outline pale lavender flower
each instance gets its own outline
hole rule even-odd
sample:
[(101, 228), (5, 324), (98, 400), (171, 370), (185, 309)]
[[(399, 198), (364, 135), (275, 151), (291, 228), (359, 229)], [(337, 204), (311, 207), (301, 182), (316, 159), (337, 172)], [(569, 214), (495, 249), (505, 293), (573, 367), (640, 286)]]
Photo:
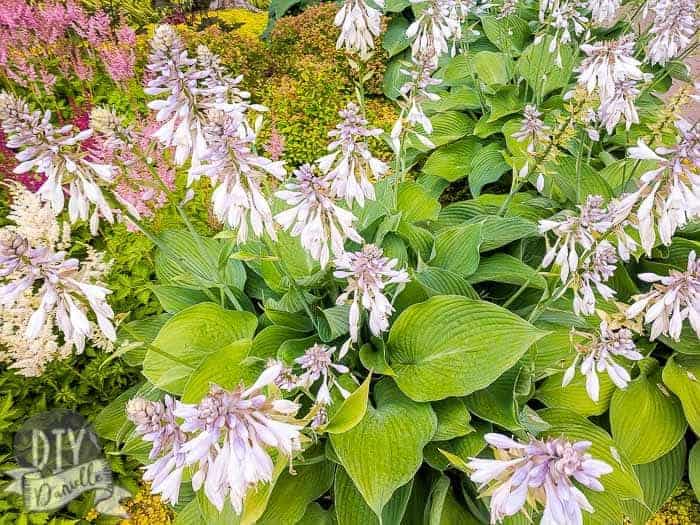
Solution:
[(0, 305), (7, 306), (12, 305), (25, 292), (40, 284), (37, 294), (41, 299), (39, 307), (30, 318), (25, 332), (28, 339), (37, 338), (49, 318), (54, 319), (66, 342), (76, 347), (79, 354), (85, 348), (85, 339), (93, 337), (93, 326), (87, 316), (87, 305), (95, 315), (100, 330), (110, 342), (116, 340), (116, 334), (112, 321), (114, 314), (105, 297), (112, 292), (101, 286), (87, 282), (88, 276), (77, 259), (68, 259), (63, 251), (55, 252), (46, 246), (32, 247), (17, 234), (10, 233), (0, 236), (0, 277), (4, 277), (6, 284), (0, 287)]
[(301, 450), (300, 437), (301, 426), (293, 418), (299, 407), (296, 403), (287, 400), (270, 398), (261, 391), (264, 387), (273, 383), (281, 370), (281, 366), (274, 366), (266, 369), (252, 386), (246, 389), (243, 385), (229, 392), (213, 384), (208, 395), (197, 405), (179, 404), (175, 411), (176, 416), (184, 420), (180, 428), (191, 436), (181, 449), (185, 456), (185, 463), (196, 467), (191, 481), (195, 491), (204, 488), (205, 495), (218, 510), (222, 511), (227, 495), (236, 513), (240, 514), (246, 494), (261, 483), (272, 482), (274, 465), (268, 450), (275, 449), (279, 455), (291, 458), (294, 452)]
[(521, 443), (498, 433), (488, 433), (483, 437), (493, 448), (496, 459), (471, 458), (467, 466), (473, 471), (470, 477), (481, 491), (490, 495), (491, 524), (501, 523), (505, 517), (514, 515), (524, 509), (526, 503), (533, 507), (544, 506), (541, 523), (550, 525), (583, 524), (582, 509), (591, 514), (594, 510), (582, 491), (573, 482), (600, 493), (604, 488), (598, 478), (613, 471), (606, 462), (594, 459), (587, 451), (593, 443), (587, 441), (571, 442), (563, 438), (530, 439), (529, 443)]
[(318, 165), (329, 181), (333, 196), (342, 199), (351, 207), (354, 201), (363, 207), (366, 199), (374, 200), (375, 193), (372, 181), (381, 179), (389, 169), (387, 164), (373, 156), (367, 144), (368, 137), (380, 136), (384, 132), (378, 128), (369, 128), (367, 120), (363, 117), (358, 106), (351, 102), (338, 113), (343, 120), (332, 130), (328, 134), (332, 141), (327, 148), (330, 153), (318, 159)]
[(344, 252), (345, 239), (349, 239), (362, 244), (362, 239), (353, 226), (356, 217), (349, 211), (339, 207), (332, 198), (330, 185), (327, 180), (314, 174), (314, 166), (306, 164), (294, 171), (296, 179), (286, 184), (284, 189), (274, 194), (293, 207), (276, 215), (275, 220), (286, 230), (291, 230), (292, 236), (300, 236), (302, 246), (325, 268), (329, 261), (331, 253), (337, 256)]
[(671, 268), (668, 276), (662, 276), (652, 273), (640, 273), (638, 278), (653, 285), (649, 292), (635, 296), (635, 302), (627, 311), (627, 318), (634, 318), (644, 312), (644, 322), (651, 325), (650, 340), (654, 340), (661, 335), (665, 335), (677, 341), (680, 337), (684, 320), (688, 319), (691, 327), (698, 337), (700, 337), (700, 260), (697, 260), (695, 251), (690, 251), (687, 266), (685, 273)]
[(550, 25), (556, 30), (549, 46), (549, 52), (552, 53), (557, 50), (555, 61), (558, 66), (562, 68), (562, 60), (560, 50), (558, 44), (566, 45), (571, 43), (574, 37), (579, 37), (585, 33), (588, 22), (588, 18), (583, 14), (583, 10), (586, 6), (580, 1), (574, 0), (555, 5), (550, 14)]
[(566, 371), (563, 377), (562, 386), (567, 386), (573, 380), (577, 367), (586, 378), (586, 390), (591, 400), (598, 403), (600, 390), (598, 373), (606, 372), (615, 385), (621, 389), (625, 389), (631, 379), (628, 370), (617, 362), (617, 358), (622, 358), (632, 361), (639, 361), (644, 357), (636, 348), (631, 332), (628, 328), (611, 329), (605, 321), (600, 323), (598, 335), (584, 334), (589, 340), (583, 343), (576, 344), (577, 355), (571, 365)]
[(615, 247), (606, 240), (596, 243), (595, 248), (591, 254), (583, 258), (570, 286), (573, 292), (573, 310), (575, 314), (592, 315), (595, 311), (596, 299), (595, 290), (606, 300), (612, 299), (617, 291), (605, 284), (613, 275), (619, 262)]
[[(342, 387), (336, 378), (336, 374), (349, 374), (349, 368), (334, 361), (334, 355), (337, 351), (336, 347), (330, 347), (320, 344), (315, 344), (308, 348), (302, 356), (295, 359), (295, 363), (299, 365), (302, 371), (299, 377), (298, 387), (309, 388), (321, 378), (321, 383), (316, 394), (316, 404), (326, 407), (332, 404), (330, 392), (333, 387), (337, 388), (344, 399), (349, 395), (348, 391)], [(338, 361), (346, 355), (350, 345), (350, 339), (340, 349), (337, 356)]]
[[(341, 30), (336, 46), (337, 49), (345, 48), (351, 52), (358, 52), (360, 57), (365, 61), (374, 47), (374, 39), (381, 34), (381, 11), (376, 9), (363, 0), (346, 0), (334, 18), (334, 22)], [(385, 8), (383, 0), (377, 0), (373, 3), (381, 9)]]
[(504, 0), (499, 9), (499, 12), (496, 19), (503, 19), (512, 15), (517, 14), (518, 0)]
[(588, 7), (591, 12), (591, 19), (593, 23), (600, 25), (607, 25), (614, 22), (622, 0), (588, 0)]
[(231, 228), (237, 230), (237, 241), (242, 243), (248, 240), (250, 229), (255, 237), (260, 237), (265, 231), (272, 239), (276, 238), (272, 213), (269, 204), (262, 191), (261, 184), (268, 174), (280, 180), (285, 176), (284, 162), (269, 160), (254, 153), (253, 148), (256, 138), (254, 131), (247, 124), (242, 115), (236, 112), (216, 112), (203, 130), (208, 142), (209, 147), (202, 156), (202, 165), (193, 170), (194, 176), (199, 177), (202, 173), (209, 177), (215, 189), (212, 195), (213, 211), (217, 218)]
[(696, 0), (657, 0), (652, 3), (651, 8), (655, 15), (654, 22), (650, 31), (653, 36), (648, 45), (648, 54), (650, 63), (663, 65), (682, 54), (690, 45), (697, 29), (696, 17), (697, 5)]
[(599, 116), (601, 123), (605, 126), (608, 133), (612, 134), (619, 121), (624, 117), (625, 127), (628, 131), (632, 124), (639, 124), (639, 117), (635, 103), (640, 91), (637, 87), (638, 82), (634, 80), (625, 80), (616, 82), (614, 90), (610, 98), (601, 101), (599, 112)]
[(538, 144), (544, 142), (548, 142), (550, 127), (544, 124), (541, 118), (542, 112), (538, 111), (535, 105), (527, 104), (524, 109), (522, 123), (520, 129), (511, 135), (519, 142), (527, 142), (527, 149), (528, 153), (533, 154), (536, 149)]
[(407, 28), (406, 33), (407, 38), (412, 40), (412, 53), (414, 58), (427, 53), (433, 60), (433, 66), (437, 66), (437, 62), (440, 56), (450, 52), (450, 41), (461, 38), (461, 23), (466, 17), (469, 4), (460, 1), (450, 0), (411, 0), (411, 3), (419, 6), (420, 10), (414, 22)]
[(647, 254), (651, 255), (652, 249), (656, 242), (656, 229), (662, 243), (667, 246), (671, 244), (672, 237), (677, 230), (685, 226), (690, 221), (700, 216), (700, 175), (697, 171), (700, 167), (700, 133), (696, 127), (691, 127), (683, 122), (678, 122), (678, 130), (680, 135), (677, 144), (671, 147), (660, 147), (653, 150), (640, 139), (637, 146), (629, 149), (629, 156), (635, 159), (657, 161), (659, 167), (643, 174), (640, 179), (641, 185), (637, 191), (623, 196), (620, 201), (620, 207), (630, 209), (640, 202), (636, 213), (642, 246)]
[[(8, 136), (7, 147), (20, 150), (15, 156), (20, 162), (13, 173), (22, 174), (33, 170), (46, 176), (46, 180), (37, 192), (42, 201), (49, 202), (56, 216), (62, 211), (65, 203), (64, 186), (69, 186), (68, 214), (71, 223), (81, 220), (89, 221), (91, 233), (96, 236), (101, 217), (112, 223), (115, 216), (101, 189), (113, 183), (114, 167), (96, 162), (79, 146), (92, 135), (92, 130), (77, 131), (72, 124), (55, 129), (51, 122), (51, 112), (30, 111), (26, 101), (2, 91), (0, 95), (0, 117), (4, 133)], [(91, 205), (95, 209), (90, 212)]]
[(381, 249), (372, 244), (366, 244), (359, 252), (345, 253), (336, 258), (334, 264), (338, 269), (333, 273), (336, 278), (347, 279), (348, 284), (345, 290), (337, 299), (337, 304), (344, 304), (350, 301), (349, 324), (351, 340), (357, 342), (359, 335), (361, 308), (369, 313), (369, 323), (371, 334), (378, 336), (389, 328), (389, 317), (394, 309), (391, 303), (384, 294), (384, 289), (388, 284), (397, 283), (405, 283), (409, 281), (409, 276), (405, 270), (394, 270), (399, 261), (384, 257)]

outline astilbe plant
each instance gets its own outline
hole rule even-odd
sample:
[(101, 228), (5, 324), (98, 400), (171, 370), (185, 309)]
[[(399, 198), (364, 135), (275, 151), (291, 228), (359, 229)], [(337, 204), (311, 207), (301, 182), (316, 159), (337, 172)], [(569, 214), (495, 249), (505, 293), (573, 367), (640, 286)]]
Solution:
[[(32, 204), (56, 221), (69, 194), (68, 223), (89, 222), (97, 235), (101, 219), (129, 221), (156, 245), (157, 294), (167, 315), (128, 323), (116, 338), (108, 295), (92, 265), (67, 256), (52, 230), (45, 240), (28, 238), (22, 218), (1, 237), (0, 270), (4, 308), (37, 294), (41, 303), (27, 321), (29, 336), (61, 339), (81, 350), (87, 337), (115, 340), (121, 356), (141, 362), (146, 383), (127, 403), (119, 398), (105, 414), (123, 413), (121, 439), (141, 438), (151, 445), (143, 476), (164, 501), (189, 508), (187, 515), (237, 514), (244, 523), (279, 521), (293, 507), (292, 523), (306, 516), (366, 521), (372, 512), (383, 522), (415, 512), (436, 519), (501, 523), (520, 518), (549, 525), (642, 521), (669, 495), (680, 479), (639, 475), (647, 467), (661, 473), (685, 462), (686, 441), (697, 458), (698, 411), (700, 288), (697, 233), (700, 191), (698, 124), (686, 122), (673, 99), (667, 107), (657, 94), (679, 70), (666, 67), (695, 50), (695, 5), (652, 0), (635, 12), (622, 12), (619, 1), (506, 2), (498, 5), (442, 0), (416, 3), (391, 19), (384, 42), (394, 55), (383, 84), (398, 105), (398, 117), (387, 134), (369, 119), (367, 89), (382, 27), (382, 3), (350, 0), (337, 10), (338, 42), (354, 73), (352, 95), (312, 162), (294, 166), (279, 158), (282, 139), (260, 140), (267, 111), (217, 54), (201, 45), (194, 52), (173, 26), (158, 25), (151, 40), (146, 87), (157, 130), (145, 130), (141, 119), (129, 121), (108, 108), (95, 109), (88, 130), (59, 127), (16, 95), (2, 94), (0, 112), (9, 147), (17, 150), (17, 172), (36, 171), (48, 177)], [(172, 207), (185, 227), (157, 235), (149, 228), (147, 211), (119, 182), (152, 185), (157, 205)], [(197, 232), (186, 210), (207, 187), (221, 231), (211, 239)], [(471, 198), (442, 207), (440, 198), (457, 189)], [(656, 15), (653, 25), (635, 34), (644, 7)], [(373, 146), (379, 138), (391, 146), (391, 159), (380, 158)], [(80, 146), (94, 134), (98, 145)]]

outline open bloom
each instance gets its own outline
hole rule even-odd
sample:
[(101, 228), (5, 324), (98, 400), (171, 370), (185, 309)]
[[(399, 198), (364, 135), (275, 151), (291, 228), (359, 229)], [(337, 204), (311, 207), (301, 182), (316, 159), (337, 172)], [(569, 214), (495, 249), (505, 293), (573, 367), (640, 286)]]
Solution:
[(696, 17), (697, 5), (696, 0), (656, 0), (651, 3), (651, 8), (654, 13), (654, 22), (650, 31), (653, 36), (648, 45), (648, 55), (651, 63), (664, 65), (669, 61), (681, 55), (690, 45), (697, 29)]
[(467, 17), (468, 5), (459, 0), (411, 0), (411, 3), (420, 5), (420, 10), (415, 21), (407, 28), (406, 35), (409, 39), (413, 39), (412, 48), (413, 57), (416, 57), (421, 54), (428, 53), (433, 58), (435, 67), (440, 56), (449, 52), (450, 48), (449, 42), (453, 39), (458, 39), (461, 35), (461, 22)]
[[(357, 51), (362, 59), (366, 59), (374, 46), (374, 39), (381, 34), (381, 21), (382, 13), (363, 0), (346, 0), (336, 15), (334, 22), (341, 30), (336, 47), (339, 49), (344, 47), (349, 51)], [(383, 0), (373, 2), (380, 8), (384, 7)]]
[(318, 164), (320, 168), (327, 176), (334, 196), (345, 200), (350, 207), (355, 200), (362, 207), (366, 199), (374, 200), (375, 196), (374, 187), (372, 181), (381, 179), (388, 170), (388, 164), (374, 157), (369, 149), (367, 142), (368, 137), (376, 137), (384, 132), (378, 128), (369, 128), (367, 120), (361, 115), (360, 108), (351, 101), (339, 114), (343, 121), (327, 134), (334, 140), (328, 145), (329, 154), (319, 159)]
[(631, 332), (628, 328), (611, 329), (605, 321), (600, 323), (599, 335), (583, 334), (590, 340), (575, 345), (577, 354), (574, 360), (563, 376), (562, 386), (566, 386), (574, 379), (576, 368), (580, 366), (580, 371), (586, 378), (586, 390), (591, 400), (598, 402), (600, 389), (598, 373), (606, 372), (615, 385), (622, 389), (626, 388), (630, 380), (630, 375), (626, 368), (619, 364), (616, 358), (624, 358), (631, 361), (638, 361), (643, 359), (643, 355), (637, 351)]
[(635, 296), (636, 301), (627, 311), (628, 318), (634, 318), (644, 312), (644, 322), (651, 325), (650, 340), (654, 340), (661, 335), (666, 335), (675, 340), (679, 340), (684, 319), (688, 319), (693, 330), (700, 338), (700, 260), (696, 260), (696, 252), (690, 251), (687, 266), (685, 273), (671, 268), (668, 276), (662, 276), (652, 273), (642, 273), (638, 275), (639, 279), (653, 284), (649, 292)]
[(616, 82), (614, 90), (610, 98), (602, 101), (599, 110), (599, 118), (601, 123), (605, 126), (608, 133), (612, 134), (619, 121), (624, 118), (625, 127), (628, 131), (632, 124), (639, 124), (639, 117), (635, 103), (640, 91), (637, 87), (638, 82), (634, 80), (625, 80)]
[(629, 156), (636, 159), (657, 161), (659, 167), (641, 175), (641, 185), (636, 192), (624, 196), (621, 200), (621, 205), (630, 207), (640, 202), (636, 213), (642, 247), (649, 256), (655, 243), (657, 226), (659, 238), (664, 245), (670, 245), (674, 233), (700, 214), (700, 136), (700, 132), (683, 122), (678, 122), (680, 137), (678, 143), (671, 147), (659, 147), (654, 151), (640, 139), (636, 147), (630, 148)]
[(354, 343), (358, 340), (361, 308), (369, 312), (369, 326), (373, 335), (378, 336), (389, 328), (389, 317), (394, 309), (388, 298), (384, 294), (384, 288), (390, 283), (405, 283), (409, 281), (408, 273), (404, 270), (394, 270), (399, 261), (384, 257), (381, 249), (372, 244), (367, 244), (358, 252), (350, 253), (346, 252), (335, 259), (335, 265), (337, 269), (334, 273), (334, 277), (347, 279), (348, 284), (345, 290), (337, 299), (337, 304), (351, 303), (349, 315), (349, 326), (351, 338)]
[(275, 216), (276, 221), (286, 230), (291, 230), (292, 236), (300, 236), (302, 246), (325, 268), (330, 258), (330, 254), (339, 255), (344, 252), (344, 243), (347, 238), (362, 244), (362, 239), (353, 226), (356, 217), (349, 211), (339, 207), (331, 197), (330, 184), (324, 179), (314, 174), (314, 168), (306, 163), (294, 172), (296, 180), (285, 185), (285, 189), (275, 195), (293, 207)]
[(591, 20), (595, 23), (601, 25), (605, 25), (613, 23), (621, 4), (621, 0), (590, 0), (587, 5), (591, 11)]
[(614, 246), (607, 241), (601, 241), (595, 245), (593, 252), (589, 255), (583, 258), (571, 284), (573, 295), (573, 310), (575, 314), (592, 315), (595, 311), (596, 299), (594, 290), (598, 292), (604, 299), (611, 300), (617, 292), (605, 283), (613, 276), (619, 260)]
[(528, 502), (531, 506), (544, 505), (541, 524), (583, 524), (582, 510), (592, 513), (594, 509), (583, 492), (575, 485), (574, 481), (588, 489), (600, 492), (605, 489), (598, 478), (613, 471), (606, 462), (594, 459), (587, 451), (593, 443), (587, 441), (571, 442), (563, 438), (530, 439), (529, 443), (521, 443), (498, 433), (488, 433), (483, 437), (493, 448), (496, 459), (471, 458), (467, 466), (473, 471), (470, 477), (484, 493), (490, 495), (491, 524), (501, 523), (505, 517), (516, 515)]
[(260, 237), (265, 231), (272, 239), (276, 238), (272, 213), (269, 204), (262, 191), (261, 184), (267, 173), (282, 181), (286, 173), (283, 161), (272, 161), (254, 153), (253, 148), (256, 138), (255, 133), (239, 113), (214, 112), (204, 131), (209, 143), (209, 147), (202, 157), (203, 164), (193, 171), (197, 177), (203, 174), (209, 177), (215, 189), (212, 196), (214, 214), (229, 227), (238, 231), (237, 239), (240, 244), (249, 238), (250, 229), (255, 237)]
[(273, 478), (273, 461), (268, 451), (275, 448), (277, 453), (289, 458), (300, 449), (300, 426), (293, 418), (300, 406), (288, 400), (270, 398), (262, 392), (263, 387), (273, 383), (280, 370), (279, 366), (266, 369), (249, 389), (241, 385), (230, 392), (214, 384), (205, 398), (196, 405), (179, 404), (175, 411), (176, 416), (183, 419), (181, 429), (188, 434), (188, 439), (181, 449), (185, 456), (185, 463), (196, 467), (191, 481), (195, 491), (203, 487), (207, 497), (217, 509), (222, 510), (227, 495), (236, 513), (241, 513), (243, 502), (248, 491)]
[(524, 107), (523, 117), (520, 129), (511, 135), (519, 142), (527, 142), (527, 151), (531, 154), (535, 152), (537, 144), (548, 140), (551, 128), (545, 124), (541, 119), (542, 113), (537, 110), (536, 106), (528, 104)]
[[(65, 200), (64, 189), (68, 186), (69, 197), (68, 204), (69, 221), (89, 220), (91, 233), (96, 235), (101, 217), (111, 223), (114, 219), (113, 211), (103, 195), (102, 188), (111, 184), (114, 176), (114, 170), (112, 166), (96, 162), (79, 145), (93, 134), (91, 129), (77, 132), (71, 124), (56, 129), (51, 122), (51, 112), (30, 111), (26, 101), (4, 92), (0, 94), (0, 117), (4, 133), (8, 136), (7, 147), (21, 149), (15, 156), (20, 162), (14, 169), (14, 173), (23, 174), (33, 170), (46, 176), (46, 180), (37, 192), (43, 200), (50, 203), (55, 214), (59, 214), (64, 208)], [(90, 207), (94, 207), (91, 214)]]

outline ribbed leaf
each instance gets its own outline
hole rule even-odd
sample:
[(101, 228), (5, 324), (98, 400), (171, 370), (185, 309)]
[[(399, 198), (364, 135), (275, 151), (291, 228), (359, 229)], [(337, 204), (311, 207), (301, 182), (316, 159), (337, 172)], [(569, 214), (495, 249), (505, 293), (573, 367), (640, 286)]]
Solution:
[(423, 167), (423, 172), (427, 174), (443, 178), (451, 182), (467, 176), (469, 172), (470, 161), (479, 150), (481, 146), (476, 137), (469, 137), (453, 143), (445, 145), (433, 151), (426, 161)]
[(676, 354), (667, 361), (662, 374), (663, 381), (674, 394), (680, 399), (686, 419), (696, 435), (700, 435), (700, 356)]
[(483, 187), (487, 184), (497, 181), (502, 175), (510, 170), (503, 157), (500, 145), (496, 143), (492, 143), (485, 147), (480, 149), (471, 160), (471, 165), (469, 175), (469, 187), (471, 192), (475, 197), (479, 196)]

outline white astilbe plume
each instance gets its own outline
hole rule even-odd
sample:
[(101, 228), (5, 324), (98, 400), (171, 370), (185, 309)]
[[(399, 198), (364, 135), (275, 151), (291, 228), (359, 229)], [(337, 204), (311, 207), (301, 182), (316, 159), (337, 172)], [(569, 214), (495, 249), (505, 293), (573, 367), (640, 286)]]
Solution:
[[(357, 52), (363, 60), (367, 59), (374, 48), (374, 39), (380, 35), (382, 12), (363, 0), (346, 0), (334, 18), (334, 24), (340, 28), (340, 34), (336, 45), (337, 49), (344, 48), (351, 52)], [(383, 0), (373, 0), (374, 5), (381, 9), (385, 8)]]
[(671, 268), (667, 276), (662, 276), (652, 273), (641, 273), (637, 277), (646, 282), (652, 283), (651, 291), (635, 296), (635, 302), (627, 311), (628, 318), (634, 318), (644, 312), (644, 322), (651, 325), (650, 340), (654, 340), (661, 335), (665, 335), (677, 341), (680, 337), (684, 320), (688, 319), (691, 327), (697, 336), (700, 337), (700, 260), (697, 260), (695, 251), (690, 251), (687, 266), (685, 273)]
[(145, 441), (153, 443), (148, 458), (155, 461), (144, 470), (143, 479), (151, 482), (151, 493), (160, 494), (164, 502), (174, 505), (178, 503), (186, 456), (181, 449), (187, 438), (176, 420), (174, 412), (179, 403), (170, 396), (166, 394), (163, 401), (153, 401), (142, 398), (132, 398), (126, 405), (126, 417), (136, 425), (136, 433)]
[(189, 437), (180, 449), (185, 455), (185, 463), (193, 467), (192, 486), (196, 492), (203, 487), (205, 495), (218, 510), (222, 510), (227, 495), (236, 513), (240, 514), (246, 494), (263, 483), (270, 483), (273, 478), (274, 464), (268, 450), (273, 449), (280, 455), (290, 459), (295, 452), (301, 450), (300, 433), (302, 426), (293, 417), (300, 407), (293, 402), (268, 396), (263, 392), (263, 388), (273, 383), (281, 370), (281, 366), (273, 366), (265, 370), (254, 384), (248, 389), (242, 384), (231, 392), (213, 384), (208, 395), (197, 405), (179, 404), (174, 411), (175, 415), (184, 420), (180, 427)]
[(412, 40), (412, 53), (414, 58), (423, 55), (430, 56), (433, 61), (433, 66), (437, 67), (437, 62), (441, 55), (450, 53), (450, 41), (461, 38), (461, 24), (466, 18), (470, 5), (462, 0), (411, 0), (411, 3), (417, 5), (420, 10), (415, 20), (406, 30), (406, 36)]
[(261, 237), (265, 231), (272, 239), (276, 238), (272, 213), (268, 202), (262, 191), (261, 185), (266, 176), (271, 175), (282, 181), (286, 173), (283, 161), (271, 161), (252, 152), (256, 138), (255, 133), (238, 112), (212, 112), (204, 131), (209, 147), (202, 157), (203, 164), (193, 171), (195, 176), (207, 175), (215, 188), (212, 196), (213, 211), (217, 218), (231, 228), (237, 230), (237, 241), (242, 243), (249, 239), (251, 230), (254, 237)]
[(88, 259), (81, 264), (77, 259), (68, 258), (65, 251), (55, 251), (50, 246), (32, 246), (24, 237), (13, 231), (3, 230), (0, 234), (0, 282), (5, 282), (0, 288), (0, 306), (11, 307), (27, 292), (37, 288), (36, 295), (41, 298), (39, 305), (24, 328), (24, 336), (30, 340), (39, 337), (48, 322), (53, 322), (62, 333), (66, 342), (75, 347), (79, 354), (85, 349), (85, 339), (93, 337), (94, 325), (87, 317), (90, 310), (94, 315), (100, 330), (111, 342), (117, 339), (112, 321), (114, 314), (105, 297), (112, 292), (98, 283), (109, 267), (96, 252), (90, 250)]
[(656, 242), (656, 230), (663, 245), (670, 245), (675, 232), (700, 215), (700, 130), (682, 121), (677, 123), (679, 134), (678, 144), (670, 147), (659, 147), (653, 150), (640, 139), (637, 146), (629, 149), (629, 156), (633, 159), (658, 161), (658, 168), (644, 173), (640, 179), (641, 184), (637, 191), (623, 196), (620, 205), (623, 209), (630, 209), (639, 203), (636, 213), (642, 247), (649, 256)]
[(582, 510), (592, 513), (594, 509), (584, 494), (574, 482), (594, 491), (601, 492), (605, 489), (598, 479), (614, 470), (607, 463), (593, 458), (587, 451), (593, 444), (588, 441), (571, 442), (562, 437), (558, 438), (549, 437), (541, 440), (532, 438), (525, 444), (498, 433), (488, 433), (483, 437), (493, 449), (496, 459), (471, 458), (467, 465), (472, 471), (470, 479), (479, 486), (479, 490), (490, 497), (491, 523), (502, 523), (505, 517), (516, 515), (528, 505), (535, 508), (542, 504), (544, 510), (540, 523), (550, 525), (583, 524)]
[(591, 12), (591, 21), (598, 25), (607, 25), (611, 24), (615, 21), (617, 13), (620, 7), (621, 0), (588, 0), (588, 7)]
[(362, 239), (353, 226), (356, 217), (349, 211), (338, 206), (331, 196), (331, 188), (327, 180), (315, 174), (313, 166), (306, 164), (294, 171), (295, 179), (285, 185), (285, 189), (277, 192), (276, 196), (286, 202), (291, 208), (276, 215), (275, 220), (286, 230), (291, 230), (292, 236), (300, 236), (301, 245), (325, 268), (329, 261), (331, 253), (336, 256), (344, 252), (345, 239), (349, 239), (362, 244)]
[(382, 178), (389, 169), (387, 164), (373, 156), (368, 146), (367, 138), (379, 136), (384, 132), (380, 129), (368, 127), (368, 122), (362, 115), (359, 107), (351, 101), (339, 114), (343, 120), (332, 130), (327, 134), (332, 140), (328, 147), (329, 154), (322, 157), (317, 161), (322, 172), (326, 174), (334, 197), (345, 200), (349, 207), (356, 201), (360, 206), (364, 206), (365, 199), (374, 200), (375, 196), (373, 182)]
[(347, 279), (348, 284), (345, 290), (337, 299), (337, 304), (343, 304), (350, 303), (349, 322), (350, 335), (353, 342), (357, 342), (359, 335), (361, 308), (369, 313), (369, 325), (371, 333), (377, 337), (389, 327), (389, 317), (394, 309), (388, 298), (384, 294), (384, 288), (388, 285), (394, 283), (405, 283), (409, 281), (409, 276), (405, 270), (394, 270), (399, 261), (384, 257), (381, 249), (372, 244), (366, 244), (361, 251), (352, 253), (346, 252), (335, 259), (334, 263), (337, 269), (334, 273), (335, 278)]
[(663, 65), (682, 54), (690, 45), (693, 41), (697, 27), (696, 19), (697, 5), (696, 0), (657, 0), (651, 3), (651, 8), (654, 13), (654, 22), (650, 31), (653, 36), (648, 45), (648, 55), (650, 63)]
[(47, 110), (43, 115), (38, 111), (31, 112), (25, 100), (0, 91), (0, 119), (3, 131), (8, 136), (7, 147), (20, 150), (15, 156), (20, 162), (13, 172), (19, 174), (33, 170), (46, 176), (46, 180), (37, 192), (43, 200), (50, 203), (54, 213), (59, 214), (65, 207), (64, 187), (68, 185), (68, 212), (71, 223), (81, 220), (89, 221), (91, 234), (97, 235), (100, 217), (112, 223), (115, 216), (103, 194), (102, 187), (111, 185), (114, 177), (114, 170), (112, 166), (96, 162), (90, 155), (81, 149), (81, 142), (92, 136), (92, 130), (79, 131), (71, 124), (58, 128), (51, 124), (51, 112)]
[(600, 386), (598, 373), (606, 372), (614, 384), (621, 389), (625, 389), (631, 378), (626, 368), (619, 364), (617, 359), (622, 358), (632, 361), (639, 361), (644, 357), (636, 348), (630, 329), (622, 327), (616, 330), (609, 327), (606, 321), (600, 323), (599, 334), (576, 333), (588, 339), (584, 342), (575, 344), (576, 356), (574, 360), (563, 376), (562, 387), (568, 386), (574, 377), (578, 366), (580, 371), (586, 378), (586, 390), (590, 399), (595, 402), (599, 402)]
[[(429, 148), (435, 148), (435, 146), (424, 134), (432, 134), (432, 123), (423, 110), (423, 104), (428, 101), (436, 102), (440, 100), (440, 95), (428, 91), (430, 88), (441, 84), (441, 80), (432, 77), (435, 67), (431, 54), (422, 53), (413, 57), (410, 67), (401, 69), (400, 72), (409, 78), (400, 89), (402, 99), (399, 103), (401, 110), (401, 114), (392, 128), (390, 136), (395, 154), (400, 155), (401, 141), (402, 135), (407, 132), (412, 132), (419, 141)], [(423, 134), (416, 131), (418, 125), (422, 127)]]

